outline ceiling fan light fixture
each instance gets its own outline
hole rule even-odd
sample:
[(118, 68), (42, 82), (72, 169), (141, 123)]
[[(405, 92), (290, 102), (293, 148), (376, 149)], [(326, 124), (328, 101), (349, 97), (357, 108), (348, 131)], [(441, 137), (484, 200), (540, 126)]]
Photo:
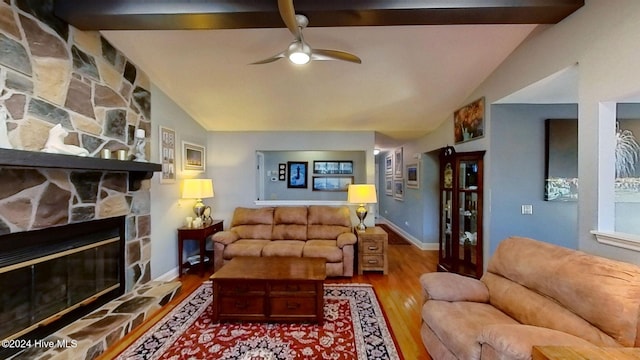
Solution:
[(289, 55), (289, 60), (293, 63), (298, 65), (302, 65), (307, 64), (310, 60), (310, 56), (307, 54), (303, 52), (295, 52), (290, 54)]
[(299, 65), (303, 65), (308, 63), (311, 59), (311, 50), (309, 46), (300, 41), (296, 41), (291, 44), (287, 52), (287, 58), (293, 63)]

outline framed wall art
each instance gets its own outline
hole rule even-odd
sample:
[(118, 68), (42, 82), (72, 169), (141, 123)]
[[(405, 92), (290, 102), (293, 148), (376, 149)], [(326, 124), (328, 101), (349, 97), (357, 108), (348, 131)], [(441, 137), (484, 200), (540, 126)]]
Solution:
[(353, 161), (313, 161), (313, 174), (353, 174)]
[(163, 126), (159, 126), (159, 133), (160, 155), (162, 170), (160, 179), (160, 183), (163, 184), (175, 183), (176, 179), (176, 170), (175, 166), (176, 162), (175, 152), (176, 134), (174, 130)]
[(394, 199), (399, 200), (403, 200), (404, 198), (404, 183), (403, 179), (394, 179), (393, 184), (393, 195)]
[(578, 201), (578, 119), (547, 119), (545, 122), (545, 179), (544, 200), (549, 201)]
[(483, 97), (459, 109), (454, 112), (454, 138), (456, 144), (476, 139), (484, 136), (485, 122), (484, 123), (485, 103), (485, 99)]
[(386, 155), (385, 160), (385, 174), (388, 175), (392, 175), (393, 173), (393, 154), (390, 153)]
[(205, 171), (206, 161), (205, 154), (206, 148), (203, 146), (188, 142), (184, 141), (182, 143), (182, 150), (183, 170), (191, 170), (203, 172)]
[(403, 177), (403, 148), (401, 147), (394, 151), (394, 178), (398, 179), (402, 179)]
[(385, 177), (385, 194), (389, 196), (392, 196), (393, 194), (393, 177), (388, 175), (386, 176)]
[(419, 189), (419, 165), (418, 163), (414, 163), (406, 166), (406, 187), (408, 188)]
[(288, 188), (307, 188), (307, 174), (308, 162), (287, 162), (287, 172), (288, 176), (287, 185)]
[(348, 190), (348, 186), (354, 182), (354, 177), (352, 176), (341, 177), (323, 176), (314, 176), (312, 180), (312, 191), (338, 191), (345, 192)]

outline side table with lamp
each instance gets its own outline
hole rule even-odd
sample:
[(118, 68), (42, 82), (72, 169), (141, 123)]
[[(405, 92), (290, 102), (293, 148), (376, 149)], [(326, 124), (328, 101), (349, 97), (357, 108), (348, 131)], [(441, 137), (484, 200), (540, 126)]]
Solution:
[(377, 203), (377, 197), (375, 185), (371, 184), (357, 184), (348, 186), (348, 202), (359, 205), (356, 210), (356, 214), (360, 222), (354, 229), (355, 234), (358, 238), (357, 255), (357, 263), (358, 274), (362, 274), (364, 270), (381, 271), (386, 275), (388, 271), (388, 259), (387, 255), (388, 239), (387, 233), (381, 228), (376, 226), (367, 228), (364, 222), (368, 212), (365, 205)]
[(182, 198), (187, 199), (197, 199), (193, 209), (195, 216), (192, 221), (185, 226), (178, 229), (178, 248), (179, 276), (182, 276), (184, 269), (184, 264), (183, 253), (185, 240), (193, 240), (198, 242), (199, 252), (199, 258), (198, 263), (200, 270), (200, 275), (204, 276), (206, 251), (206, 240), (215, 233), (223, 230), (223, 220), (212, 220), (210, 216), (211, 208), (203, 204), (202, 199), (214, 197), (213, 185), (211, 179), (186, 179), (183, 181)]

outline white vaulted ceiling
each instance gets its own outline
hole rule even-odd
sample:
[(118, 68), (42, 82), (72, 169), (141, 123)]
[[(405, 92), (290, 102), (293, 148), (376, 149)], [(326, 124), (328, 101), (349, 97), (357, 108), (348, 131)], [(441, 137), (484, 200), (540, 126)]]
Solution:
[(318, 61), (302, 66), (293, 65), (284, 59), (266, 65), (248, 65), (282, 51), (291, 41), (291, 35), (286, 28), (249, 29), (101, 31), (108, 40), (148, 74), (152, 81), (208, 131), (282, 131), (373, 130), (395, 139), (408, 139), (422, 136), (443, 122), (497, 66), (535, 29), (536, 25), (414, 25), (410, 26), (339, 27), (306, 28), (304, 32), (305, 38), (314, 48), (343, 50), (356, 54), (363, 60), (361, 65), (338, 61)]

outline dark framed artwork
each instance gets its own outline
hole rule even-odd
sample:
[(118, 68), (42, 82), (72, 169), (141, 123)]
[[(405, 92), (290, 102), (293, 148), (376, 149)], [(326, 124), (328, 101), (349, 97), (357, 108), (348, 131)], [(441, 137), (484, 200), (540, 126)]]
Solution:
[(485, 108), (485, 99), (483, 97), (469, 104), (462, 107), (454, 112), (454, 138), (456, 144), (476, 139), (484, 136), (485, 124), (484, 118)]
[(346, 176), (341, 177), (337, 176), (314, 176), (312, 180), (312, 191), (324, 191), (345, 192), (348, 190), (348, 186), (354, 183), (354, 176)]
[(544, 200), (549, 201), (576, 201), (578, 198), (578, 119), (547, 119), (545, 122), (545, 177)]
[(287, 162), (287, 175), (288, 173), (287, 186), (289, 188), (307, 188), (308, 186), (307, 182), (308, 162), (291, 162)]
[(313, 161), (313, 167), (314, 165), (313, 172), (315, 174), (353, 174), (353, 161)]

